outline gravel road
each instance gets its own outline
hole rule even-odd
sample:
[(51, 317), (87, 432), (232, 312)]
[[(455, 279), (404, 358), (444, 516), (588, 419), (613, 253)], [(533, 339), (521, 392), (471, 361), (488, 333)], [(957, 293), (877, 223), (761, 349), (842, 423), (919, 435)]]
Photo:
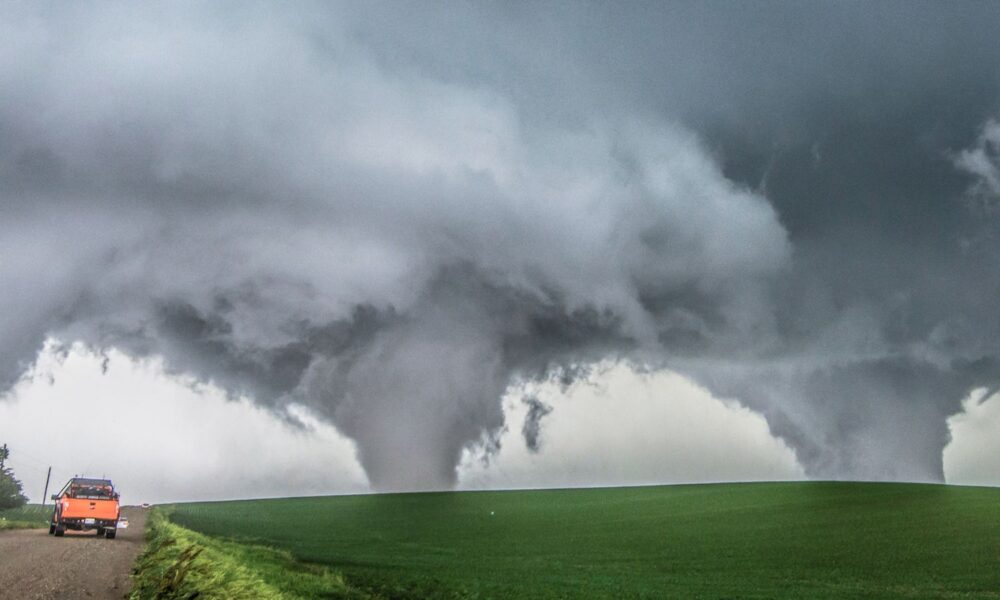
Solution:
[(147, 511), (139, 508), (126, 507), (121, 510), (129, 521), (129, 528), (119, 530), (115, 540), (96, 538), (96, 533), (67, 531), (65, 537), (58, 538), (47, 534), (47, 529), (16, 530), (0, 532), (0, 600), (61, 599), (109, 599), (120, 600), (130, 589), (130, 574), (133, 563), (143, 548)]

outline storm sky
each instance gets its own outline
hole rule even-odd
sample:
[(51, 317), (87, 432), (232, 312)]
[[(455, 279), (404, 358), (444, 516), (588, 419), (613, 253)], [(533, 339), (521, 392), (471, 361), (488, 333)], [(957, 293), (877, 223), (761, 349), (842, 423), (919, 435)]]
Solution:
[[(1000, 8), (986, 3), (523, 3), (379, 3), (57, 4), (12, 2), (0, 9), (0, 389), (13, 390), (51, 340), (158, 363), (170, 375), (214, 387), (299, 427), (312, 418), (353, 442), (366, 482), (379, 491), (454, 487), (467, 460), (501, 461), (514, 433), (527, 455), (546, 454), (546, 430), (571, 423), (531, 386), (569, 389), (609, 363), (684, 382), (760, 416), (810, 478), (941, 481), (949, 419), (973, 393), (1000, 385), (1000, 57), (995, 44)], [(654, 415), (630, 398), (607, 396), (604, 411)], [(607, 441), (592, 422), (579, 433)]]

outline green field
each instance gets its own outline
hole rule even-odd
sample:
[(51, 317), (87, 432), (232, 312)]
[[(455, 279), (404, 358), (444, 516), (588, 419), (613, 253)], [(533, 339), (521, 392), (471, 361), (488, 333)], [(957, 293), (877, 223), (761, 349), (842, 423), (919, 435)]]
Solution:
[(6, 529), (23, 528), (44, 527), (48, 525), (53, 509), (52, 505), (46, 506), (34, 504), (29, 504), (19, 508), (0, 511), (0, 530)]
[(289, 551), (299, 560), (333, 567), (350, 585), (386, 598), (575, 598), (970, 597), (1000, 598), (1000, 489), (907, 484), (809, 482), (535, 491), (440, 493), (350, 496), (185, 504), (172, 507), (172, 521), (208, 535), (262, 544)]

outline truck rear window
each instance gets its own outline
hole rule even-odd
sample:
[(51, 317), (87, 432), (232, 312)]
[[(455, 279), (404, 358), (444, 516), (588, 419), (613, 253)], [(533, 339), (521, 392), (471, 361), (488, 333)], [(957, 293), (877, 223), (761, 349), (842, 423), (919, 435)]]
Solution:
[(68, 494), (69, 498), (88, 499), (112, 499), (113, 494), (111, 490), (107, 488), (85, 487), (79, 488), (71, 488)]

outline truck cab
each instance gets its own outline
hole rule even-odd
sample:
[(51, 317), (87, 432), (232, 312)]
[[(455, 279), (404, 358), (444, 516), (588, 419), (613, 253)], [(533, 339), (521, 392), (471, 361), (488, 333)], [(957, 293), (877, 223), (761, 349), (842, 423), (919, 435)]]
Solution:
[(76, 477), (69, 480), (59, 493), (52, 496), (55, 506), (50, 524), (49, 533), (56, 536), (63, 536), (67, 529), (79, 531), (96, 530), (98, 537), (103, 536), (109, 539), (115, 539), (120, 515), (119, 496), (110, 480), (83, 478)]

